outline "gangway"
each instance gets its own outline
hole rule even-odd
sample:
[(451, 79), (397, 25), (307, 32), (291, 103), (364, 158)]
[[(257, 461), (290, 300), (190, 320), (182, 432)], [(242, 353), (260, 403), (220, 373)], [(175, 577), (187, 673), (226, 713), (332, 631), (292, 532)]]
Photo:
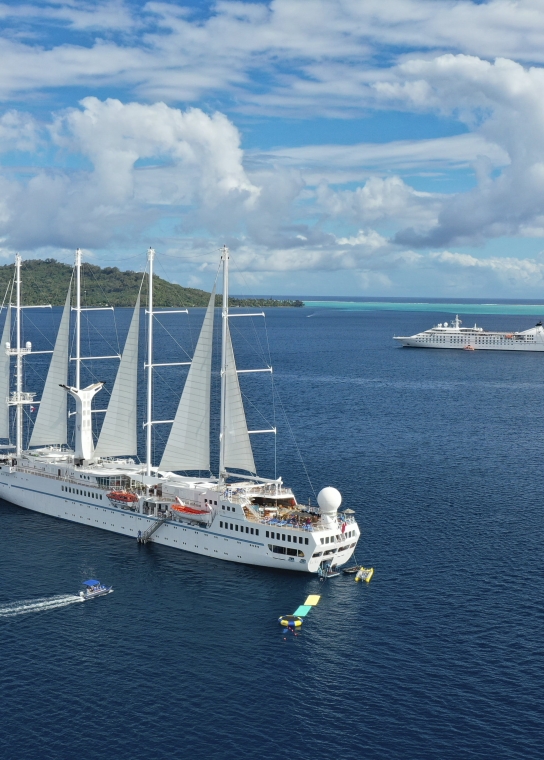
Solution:
[(162, 517), (156, 519), (143, 533), (139, 532), (137, 540), (140, 543), (144, 544), (148, 542), (153, 534), (161, 525), (167, 521), (168, 517)]

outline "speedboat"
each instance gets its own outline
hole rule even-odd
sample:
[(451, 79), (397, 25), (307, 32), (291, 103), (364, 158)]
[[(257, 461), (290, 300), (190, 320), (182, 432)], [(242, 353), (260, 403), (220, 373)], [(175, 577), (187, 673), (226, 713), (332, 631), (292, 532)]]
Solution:
[(79, 592), (80, 597), (86, 600), (106, 595), (113, 592), (113, 588), (105, 586), (98, 580), (91, 579), (83, 582), (85, 589)]

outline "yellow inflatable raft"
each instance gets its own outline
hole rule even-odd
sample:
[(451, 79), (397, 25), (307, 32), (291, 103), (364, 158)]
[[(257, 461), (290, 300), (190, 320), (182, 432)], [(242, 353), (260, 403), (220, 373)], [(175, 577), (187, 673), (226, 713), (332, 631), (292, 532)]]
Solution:
[(374, 572), (374, 568), (367, 568), (361, 567), (358, 571), (355, 576), (355, 581), (363, 581), (370, 582)]

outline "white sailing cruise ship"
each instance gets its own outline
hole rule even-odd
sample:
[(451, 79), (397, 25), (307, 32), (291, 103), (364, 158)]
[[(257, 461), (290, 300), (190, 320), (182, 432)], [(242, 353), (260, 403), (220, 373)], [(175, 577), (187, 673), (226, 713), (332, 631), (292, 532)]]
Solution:
[(448, 322), (441, 323), (426, 331), (407, 337), (394, 336), (394, 340), (398, 341), (404, 346), (409, 347), (447, 349), (483, 350), (520, 351), (544, 351), (544, 327), (540, 321), (533, 328), (520, 332), (499, 332), (487, 331), (476, 325), (472, 327), (461, 327), (462, 322), (456, 314), (455, 320), (448, 324)]
[[(247, 372), (272, 372), (272, 367), (237, 370), (228, 321), (248, 314), (228, 314), (228, 248), (222, 248), (223, 277), (219, 476), (196, 477), (180, 473), (210, 472), (210, 404), (215, 293), (214, 286), (174, 420), (152, 420), (153, 368), (166, 365), (153, 360), (153, 318), (162, 312), (153, 308), (153, 249), (148, 250), (147, 364), (146, 463), (137, 462), (137, 387), (140, 296), (135, 307), (112, 392), (96, 445), (92, 433), (92, 413), (92, 399), (104, 385), (99, 382), (80, 388), (81, 366), (86, 359), (114, 357), (81, 357), (81, 251), (76, 251), (75, 276), (75, 307), (71, 307), (71, 292), (69, 288), (43, 392), (39, 403), (23, 387), (23, 360), (33, 353), (31, 343), (22, 343), (21, 257), (15, 259), (15, 303), (7, 308), (0, 354), (0, 384), (7, 404), (0, 404), (0, 437), (10, 439), (10, 408), (15, 407), (15, 446), (0, 456), (0, 498), (50, 516), (128, 536), (141, 542), (152, 541), (193, 553), (234, 562), (314, 573), (324, 572), (349, 560), (361, 535), (352, 510), (339, 511), (342, 499), (336, 488), (324, 488), (318, 495), (319, 509), (298, 505), (293, 492), (279, 479), (258, 477), (249, 435), (275, 433), (277, 429), (248, 431), (238, 376)], [(152, 426), (171, 422), (171, 430), (158, 467), (152, 464)], [(23, 448), (23, 406), (40, 403), (27, 450)], [(70, 313), (75, 311), (75, 385), (68, 385)], [(75, 449), (67, 448), (67, 394), (75, 399)], [(15, 360), (16, 389), (10, 392), (11, 358)], [(12, 312), (14, 316), (15, 347), (11, 345)], [(245, 475), (230, 472), (241, 469)]]

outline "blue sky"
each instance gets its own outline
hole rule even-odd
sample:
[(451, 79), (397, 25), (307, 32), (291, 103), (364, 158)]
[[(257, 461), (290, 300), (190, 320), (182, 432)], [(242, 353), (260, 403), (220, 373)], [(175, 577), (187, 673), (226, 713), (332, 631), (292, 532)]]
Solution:
[(541, 0), (387, 0), (274, 0), (270, 2), (92, 2), (37, 2), (0, 3), (0, 257), (9, 262), (17, 250), (25, 257), (55, 257), (68, 262), (79, 245), (95, 263), (138, 269), (144, 263), (147, 246), (156, 247), (164, 276), (191, 286), (211, 288), (220, 244), (227, 243), (232, 250), (234, 288), (238, 293), (521, 298), (542, 297), (544, 284), (544, 10)]

